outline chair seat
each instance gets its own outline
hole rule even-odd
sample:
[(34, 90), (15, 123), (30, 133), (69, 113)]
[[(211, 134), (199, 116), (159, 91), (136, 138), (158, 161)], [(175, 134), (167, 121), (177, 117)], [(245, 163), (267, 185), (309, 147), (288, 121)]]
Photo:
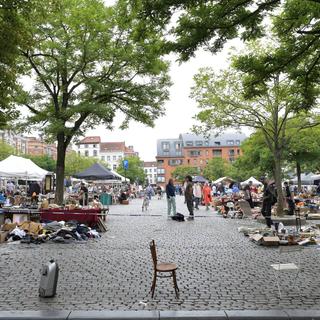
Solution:
[(156, 269), (157, 271), (162, 272), (169, 272), (173, 271), (177, 269), (177, 265), (172, 263), (159, 263), (158, 265), (157, 263)]
[(285, 264), (272, 264), (271, 266), (274, 270), (278, 271), (289, 270), (298, 270), (299, 268), (298, 266), (293, 263), (289, 263)]

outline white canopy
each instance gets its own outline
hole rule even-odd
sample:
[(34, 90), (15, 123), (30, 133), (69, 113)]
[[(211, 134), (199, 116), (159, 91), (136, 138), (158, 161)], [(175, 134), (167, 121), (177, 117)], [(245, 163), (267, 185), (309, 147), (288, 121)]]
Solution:
[(42, 180), (48, 172), (38, 166), (33, 162), (29, 159), (24, 158), (11, 155), (7, 158), (0, 162), (0, 177), (7, 178), (17, 178), (29, 180)]
[(129, 179), (124, 177), (116, 172), (117, 171), (110, 170), (113, 174), (119, 177), (120, 177), (122, 182), (129, 182), (130, 180)]
[(255, 178), (254, 177), (250, 177), (250, 178), (240, 183), (243, 184), (247, 184), (251, 181), (253, 185), (262, 185), (262, 183)]
[(216, 184), (221, 183), (227, 181), (228, 181), (232, 182), (233, 180), (232, 178), (226, 177), (222, 177), (218, 179), (212, 182), (214, 183), (212, 184)]

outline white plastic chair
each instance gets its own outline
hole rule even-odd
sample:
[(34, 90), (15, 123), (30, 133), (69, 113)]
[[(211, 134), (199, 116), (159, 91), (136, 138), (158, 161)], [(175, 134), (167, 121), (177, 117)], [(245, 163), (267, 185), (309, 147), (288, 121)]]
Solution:
[[(280, 283), (281, 279), (280, 274), (282, 272), (290, 273), (294, 273), (295, 274), (295, 278), (293, 286), (294, 287), (296, 286), (296, 282), (301, 271), (301, 253), (303, 249), (303, 247), (298, 245), (294, 246), (281, 246), (279, 249), (279, 263), (274, 264), (270, 264), (273, 270), (279, 293), (279, 297), (281, 300), (281, 288)], [(288, 261), (289, 257), (291, 259), (289, 260), (295, 259), (297, 263), (297, 264)]]

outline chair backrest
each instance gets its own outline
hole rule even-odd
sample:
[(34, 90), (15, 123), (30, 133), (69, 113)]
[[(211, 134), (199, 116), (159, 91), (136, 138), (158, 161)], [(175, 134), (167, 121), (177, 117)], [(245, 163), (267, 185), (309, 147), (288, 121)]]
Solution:
[[(290, 245), (288, 246), (280, 246), (279, 249), (279, 265), (282, 263), (292, 263), (296, 262), (300, 270), (301, 264), (301, 253), (304, 248), (302, 246), (298, 245)], [(293, 255), (291, 254), (292, 252), (293, 254)]]
[(155, 241), (153, 240), (151, 240), (150, 245), (149, 243), (152, 258), (154, 267), (154, 269), (156, 269), (157, 261), (157, 257), (156, 248)]

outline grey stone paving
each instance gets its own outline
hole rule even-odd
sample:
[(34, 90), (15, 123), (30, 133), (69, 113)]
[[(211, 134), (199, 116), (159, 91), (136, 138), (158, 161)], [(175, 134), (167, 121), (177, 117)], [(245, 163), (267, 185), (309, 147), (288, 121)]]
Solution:
[[(240, 225), (255, 225), (254, 221), (223, 219), (212, 211), (206, 212), (203, 207), (197, 212), (195, 221), (180, 223), (166, 220), (166, 201), (153, 199), (148, 213), (141, 215), (141, 200), (134, 200), (129, 206), (112, 206), (107, 221), (109, 231), (99, 240), (73, 244), (46, 244), (38, 245), (16, 244), (0, 244), (0, 310), (100, 310), (104, 309), (119, 310), (194, 310), (221, 309), (320, 309), (319, 273), (320, 251), (315, 248), (303, 250), (302, 261), (304, 273), (297, 282), (300, 289), (292, 291), (293, 276), (285, 276), (283, 282), (284, 295), (280, 302), (277, 296), (277, 291), (270, 266), (277, 258), (277, 249), (256, 246), (236, 230)], [(179, 267), (177, 274), (180, 291), (180, 299), (176, 300), (170, 279), (160, 279), (156, 288), (155, 299), (151, 299), (149, 293), (152, 275), (152, 265), (148, 244), (151, 239), (155, 239), (158, 247), (159, 260), (173, 261), (178, 263)], [(51, 258), (55, 258), (61, 267), (57, 296), (53, 298), (45, 299), (38, 297), (39, 274), (40, 266)], [(178, 197), (178, 211), (187, 214), (182, 198)]]

